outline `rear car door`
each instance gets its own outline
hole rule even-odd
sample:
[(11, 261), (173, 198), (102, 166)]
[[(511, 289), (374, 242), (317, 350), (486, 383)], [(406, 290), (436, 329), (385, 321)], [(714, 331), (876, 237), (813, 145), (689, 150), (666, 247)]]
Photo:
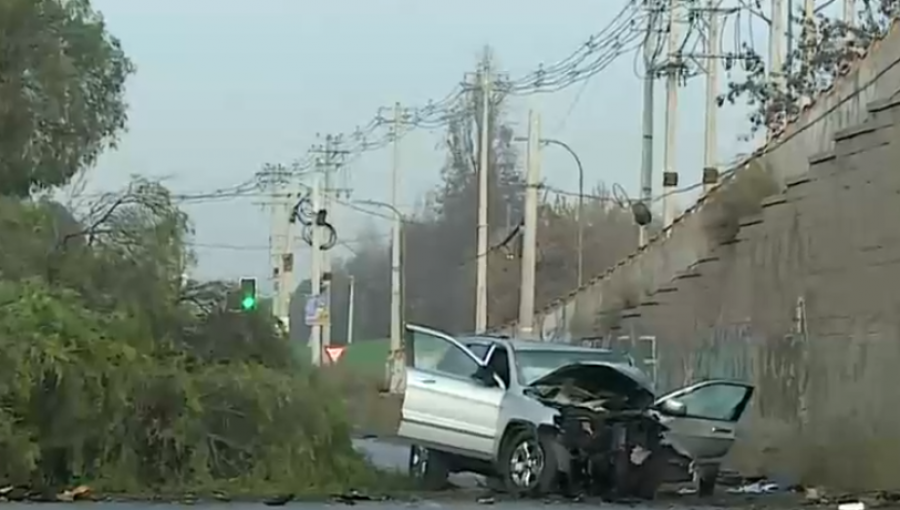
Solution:
[(505, 392), (501, 382), (491, 386), (476, 379), (475, 374), (484, 366), (484, 361), (452, 336), (422, 326), (408, 325), (406, 329), (406, 353), (407, 361), (406, 386), (398, 435), (402, 438), (430, 448), (486, 459), (491, 459), (495, 439), (498, 434), (497, 427), (500, 405)]
[[(655, 406), (663, 423), (670, 429), (665, 432), (665, 437), (678, 452), (696, 461), (702, 462), (720, 459), (726, 455), (735, 441), (737, 424), (748, 406), (754, 390), (752, 385), (734, 381), (712, 380), (698, 383), (668, 394), (658, 399)], [(667, 401), (674, 401), (683, 404), (683, 409), (678, 416), (667, 415), (662, 404)]]

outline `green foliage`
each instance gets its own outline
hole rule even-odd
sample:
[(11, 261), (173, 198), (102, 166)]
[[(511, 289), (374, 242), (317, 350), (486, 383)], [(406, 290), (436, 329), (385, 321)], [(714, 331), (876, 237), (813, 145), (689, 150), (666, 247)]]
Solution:
[(111, 490), (211, 488), (226, 484), (229, 491), (320, 491), (375, 483), (375, 475), (352, 448), (345, 413), (332, 385), (296, 360), (285, 336), (264, 304), (248, 312), (228, 308), (227, 295), (239, 292), (238, 286), (217, 282), (200, 283), (182, 278), (193, 257), (184, 245), (190, 233), (187, 218), (175, 207), (167, 190), (155, 183), (137, 180), (123, 192), (102, 197), (78, 219), (57, 203), (0, 199), (0, 481), (57, 486), (85, 479)]
[(94, 162), (103, 149), (115, 141), (116, 135), (124, 128), (127, 115), (123, 96), (126, 79), (134, 70), (116, 39), (107, 34), (103, 20), (91, 7), (89, 0), (3, 0), (0, 4), (0, 147), (0, 194), (26, 197), (31, 192), (63, 185), (77, 172)]
[(805, 20), (803, 12), (799, 10), (791, 16), (791, 23), (797, 24), (799, 35), (797, 44), (789, 49), (786, 60), (780, 72), (782, 83), (777, 85), (771, 78), (769, 70), (760, 55), (749, 44), (744, 44), (740, 56), (744, 64), (743, 76), (729, 81), (727, 91), (718, 98), (719, 105), (736, 103), (743, 96), (750, 108), (751, 135), (762, 129), (781, 130), (822, 93), (830, 88), (837, 78), (848, 71), (852, 63), (860, 57), (871, 44), (886, 34), (892, 20), (900, 11), (899, 0), (863, 0), (856, 13), (856, 22), (851, 25), (842, 20), (830, 18), (820, 13), (812, 20)]

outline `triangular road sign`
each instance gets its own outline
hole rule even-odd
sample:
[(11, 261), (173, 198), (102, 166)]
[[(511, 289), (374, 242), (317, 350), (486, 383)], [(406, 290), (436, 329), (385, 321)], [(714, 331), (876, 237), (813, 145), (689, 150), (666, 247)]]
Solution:
[(345, 346), (330, 346), (325, 348), (326, 353), (331, 361), (333, 363), (337, 363), (340, 358), (344, 352), (346, 348)]

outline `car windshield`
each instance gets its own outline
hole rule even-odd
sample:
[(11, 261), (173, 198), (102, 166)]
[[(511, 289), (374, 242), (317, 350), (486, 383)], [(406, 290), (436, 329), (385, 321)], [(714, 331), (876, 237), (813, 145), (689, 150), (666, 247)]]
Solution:
[(601, 362), (628, 363), (629, 359), (626, 355), (606, 350), (588, 350), (578, 351), (529, 349), (516, 351), (516, 358), (521, 384), (528, 385), (560, 367), (571, 364), (587, 362)]

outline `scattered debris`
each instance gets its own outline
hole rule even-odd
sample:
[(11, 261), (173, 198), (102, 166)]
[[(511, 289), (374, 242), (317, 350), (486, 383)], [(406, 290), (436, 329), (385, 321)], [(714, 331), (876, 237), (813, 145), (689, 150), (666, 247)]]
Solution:
[(264, 500), (263, 503), (268, 506), (282, 506), (289, 502), (293, 500), (295, 496), (292, 492), (288, 494), (280, 495)]
[[(479, 497), (476, 501), (476, 503), (484, 505), (492, 505), (496, 503), (496, 501), (494, 497), (489, 496), (485, 496), (483, 497)], [(855, 509), (850, 509), (853, 510)]]
[(838, 505), (838, 510), (866, 510), (866, 505), (862, 502), (856, 501), (854, 502), (844, 503)]
[(759, 481), (728, 489), (727, 492), (731, 494), (770, 494), (784, 491), (778, 483), (764, 480)]
[[(333, 502), (349, 505), (354, 505), (358, 502), (365, 501), (376, 501), (380, 500), (362, 493), (355, 489), (352, 489), (346, 493), (334, 495), (331, 498)], [(383, 501), (387, 498), (383, 498), (379, 501)]]

